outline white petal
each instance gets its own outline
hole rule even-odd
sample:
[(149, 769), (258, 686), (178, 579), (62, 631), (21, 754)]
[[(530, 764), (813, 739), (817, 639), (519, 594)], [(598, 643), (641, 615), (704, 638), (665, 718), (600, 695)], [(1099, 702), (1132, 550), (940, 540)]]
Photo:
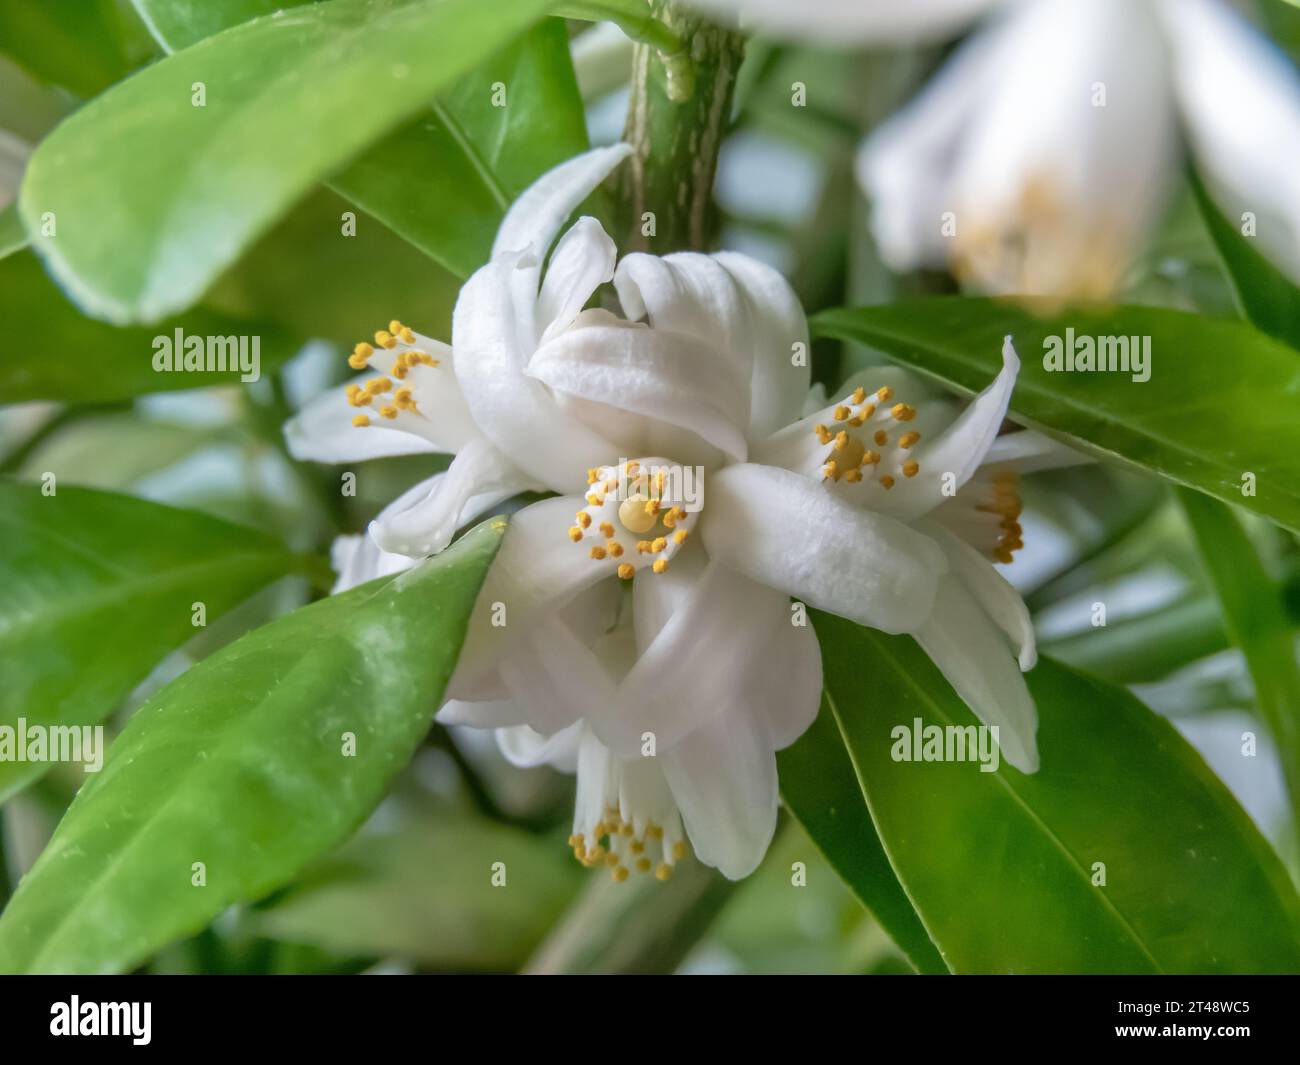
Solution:
[(579, 748), (583, 734), (583, 725), (579, 723), (550, 736), (544, 736), (526, 725), (498, 729), (495, 734), (499, 748), (506, 759), (514, 765), (523, 768), (535, 767), (546, 764), (567, 773), (576, 772)]
[(415, 557), (435, 554), (444, 549), (471, 512), (479, 513), (509, 497), (534, 486), (529, 477), (517, 469), (485, 439), (479, 437), (461, 449), (444, 475), (424, 483), (422, 495), (406, 494), (415, 497), (403, 508), (390, 507), (371, 524), (370, 531), (375, 541), (384, 551)]
[(741, 713), (712, 717), (659, 760), (690, 837), (696, 857), (735, 881), (754, 871), (767, 851), (775, 829), (778, 797), (776, 761), (765, 718)]
[(925, 536), (884, 515), (853, 507), (810, 478), (775, 467), (747, 464), (728, 467), (708, 479), (701, 534), (710, 556), (764, 584), (793, 595), (812, 606), (891, 633), (914, 631), (929, 616), (934, 599), (937, 575), (947, 571), (947, 561), (940, 548)]
[(546, 269), (537, 303), (536, 321), (543, 343), (569, 327), (597, 287), (612, 279), (618, 250), (596, 219), (585, 216), (577, 221), (560, 240)]
[(842, 47), (866, 43), (900, 44), (937, 39), (956, 32), (967, 22), (980, 14), (997, 0), (843, 0), (803, 0), (798, 4), (785, 0), (689, 0), (690, 4), (717, 16), (739, 17), (743, 26), (752, 26), (780, 37)]
[(581, 592), (604, 579), (617, 580), (612, 569), (589, 558), (583, 544), (571, 543), (567, 534), (577, 510), (586, 505), (583, 497), (558, 497), (535, 503), (514, 514), (475, 603), (462, 651), (448, 690), (463, 696), (482, 674), (494, 668), (515, 650), (536, 624), (545, 623), (551, 613), (561, 609)]
[(984, 461), (1000, 430), (1015, 384), (1020, 364), (1009, 335), (1002, 346), (1003, 366), (995, 380), (978, 395), (947, 428), (936, 434), (926, 432), (911, 453), (919, 465), (919, 472), (913, 477), (900, 479), (894, 489), (885, 494), (889, 513), (906, 520), (914, 519), (940, 505), (970, 479)]
[[(753, 437), (765, 436), (798, 417), (809, 386), (811, 368), (808, 329), (802, 306), (790, 285), (779, 272), (751, 257), (731, 252), (715, 254), (714, 259), (727, 270), (736, 283), (747, 307), (753, 357), (749, 434)], [(802, 345), (803, 359), (795, 359), (798, 345)]]
[(1036, 431), (1026, 429), (998, 436), (985, 455), (982, 468), (996, 467), (1008, 469), (1021, 474), (1092, 463), (1096, 461), (1094, 457), (1075, 450), (1067, 445)]
[(512, 699), (474, 701), (450, 699), (436, 712), (435, 719), (439, 724), (446, 726), (463, 726), (481, 729), (488, 728), (505, 728), (523, 725), (527, 718), (521, 705)]
[(467, 403), (477, 423), (509, 460), (548, 488), (563, 493), (583, 490), (587, 468), (614, 461), (620, 453), (616, 445), (562, 410), (545, 384), (522, 373), (534, 349), (520, 341), (510, 277), (520, 269), (506, 260), (491, 263), (476, 272), (461, 290), (452, 319), (456, 374)]
[(913, 635), (976, 717), (986, 725), (999, 727), (999, 745), (1006, 760), (1026, 774), (1037, 770), (1039, 762), (1036, 746), (1037, 713), (1019, 667), (1007, 646), (1006, 640), (959, 577), (951, 574), (941, 578), (932, 617)]
[(563, 333), (541, 346), (529, 362), (527, 373), (556, 391), (640, 414), (693, 431), (735, 460), (743, 460), (746, 450), (744, 428), (748, 413), (749, 384), (732, 361), (719, 358), (716, 351), (690, 336), (625, 324), (580, 326)]
[(1255, 216), (1259, 243), (1289, 276), (1300, 284), (1300, 190), (1296, 177), (1300, 170), (1300, 73), (1276, 45), (1225, 4), (1203, 0), (1179, 0), (1178, 4), (1161, 3), (1159, 8), (1173, 47), (1175, 87), (1199, 163), (1230, 223), (1235, 226), (1247, 210)]
[(615, 701), (615, 684), (591, 648), (584, 645), (558, 617), (551, 616), (544, 624), (535, 625), (515, 651), (502, 659), (498, 668), (513, 697), (523, 708), (529, 725), (546, 735), (568, 727), (580, 719), (592, 723), (601, 720)]
[(383, 552), (367, 534), (337, 536), (331, 546), (331, 567), (338, 575), (330, 594), (338, 594), (374, 579), (403, 571), (415, 565), (418, 560)]
[(632, 320), (647, 318), (653, 328), (691, 336), (741, 362), (747, 376), (751, 370), (752, 354), (748, 348), (749, 333), (746, 308), (739, 289), (730, 273), (711, 256), (694, 252), (683, 252), (661, 257), (640, 253), (628, 254), (619, 263), (613, 280), (625, 314)]
[[(383, 424), (383, 419), (373, 418), (370, 426), (364, 428), (353, 425), (352, 420), (360, 411), (350, 405), (343, 385), (320, 394), (311, 400), (294, 416), (285, 423), (284, 432), (287, 449), (296, 460), (326, 463), (341, 463), (412, 454), (435, 453), (448, 450), (426, 438)], [(356, 378), (355, 382), (361, 384), (378, 375), (368, 374)]]
[(1035, 634), (1029, 612), (1019, 592), (1012, 586), (983, 554), (935, 521), (923, 519), (916, 524), (946, 552), (950, 566), (950, 572), (962, 581), (966, 588), (979, 602), (982, 608), (1010, 640), (1022, 671), (1032, 670), (1037, 661)]

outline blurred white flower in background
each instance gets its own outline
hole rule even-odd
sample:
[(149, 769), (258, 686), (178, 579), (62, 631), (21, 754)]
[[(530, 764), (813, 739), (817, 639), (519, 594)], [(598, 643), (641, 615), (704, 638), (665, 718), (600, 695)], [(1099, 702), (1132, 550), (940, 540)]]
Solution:
[(1159, 216), (1185, 141), (1229, 223), (1242, 226), (1247, 211), (1263, 251), (1279, 266), (1300, 281), (1300, 75), (1274, 44), (1220, 0), (935, 0), (906, 4), (874, 0), (807, 0), (796, 7), (776, 0), (694, 0), (707, 11), (730, 11), (774, 33), (839, 45), (905, 43), (954, 32), (975, 16), (990, 12), (989, 25), (977, 28), (915, 100), (869, 135), (859, 156), (858, 176), (872, 203), (872, 226), (890, 268), (948, 267), (975, 288), (998, 293), (1090, 297), (1110, 296)]

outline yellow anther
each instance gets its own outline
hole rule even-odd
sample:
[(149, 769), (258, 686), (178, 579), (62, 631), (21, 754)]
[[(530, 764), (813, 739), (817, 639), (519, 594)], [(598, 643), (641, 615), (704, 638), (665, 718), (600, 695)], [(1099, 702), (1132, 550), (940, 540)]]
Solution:
[(677, 530), (674, 534), (673, 538), (675, 543), (680, 546), (682, 544), (686, 541), (689, 535), (689, 530)]
[(657, 839), (662, 839), (664, 832), (662, 826), (652, 824), (648, 826), (647, 833), (651, 837)]
[(837, 464), (833, 459), (825, 463), (822, 469), (823, 477), (834, 480), (838, 480), (839, 476), (839, 472)]
[(397, 341), (388, 331), (381, 330), (376, 332), (374, 338), (376, 346), (390, 349), (396, 345)]
[(890, 475), (886, 474), (879, 477), (879, 483), (886, 489), (891, 489), (895, 483), (895, 479)]
[(605, 500), (603, 495), (594, 492), (586, 495), (586, 500), (589, 505), (600, 507), (604, 505)]
[(599, 478), (599, 470), (596, 468), (589, 468), (587, 471), (587, 484), (590, 485), (595, 483)]
[(403, 326), (401, 322), (397, 320), (391, 320), (388, 327), (388, 331), (393, 334), (399, 334), (403, 328)]
[(850, 483), (859, 483), (862, 479), (862, 474), (859, 468), (855, 468), (845, 472), (844, 479)]
[(605, 848), (598, 844), (587, 851), (586, 863), (590, 866), (596, 864), (606, 856)]
[(618, 511), (619, 522), (630, 532), (638, 535), (650, 531), (656, 523), (656, 514), (652, 512), (647, 512), (645, 496), (635, 495), (621, 502)]
[(618, 540), (609, 540), (606, 546), (610, 557), (617, 558), (621, 557), (624, 553), (623, 545)]
[(577, 526), (571, 526), (568, 531), (569, 538), (575, 543), (581, 541), (583, 538), (583, 530)]
[(884, 446), (888, 441), (888, 433), (884, 430), (877, 430), (873, 437), (874, 442), (879, 446)]
[(636, 547), (638, 553), (643, 554), (651, 553), (651, 542), (647, 540), (641, 540), (637, 542)]
[(355, 407), (362, 406), (371, 406), (373, 398), (369, 393), (362, 390), (357, 391), (349, 396), (349, 404)]
[(627, 880), (630, 874), (628, 868), (622, 865), (614, 866), (612, 873), (612, 879), (616, 882), (621, 883)]
[(662, 537), (658, 537), (653, 540), (651, 544), (651, 550), (656, 553), (661, 552), (666, 549), (666, 539)]
[(920, 434), (914, 431), (908, 431), (901, 436), (898, 443), (901, 448), (908, 449), (920, 440)]
[(662, 882), (666, 881), (672, 876), (672, 867), (666, 863), (660, 863), (655, 870), (656, 879)]
[(861, 465), (866, 466), (878, 464), (880, 462), (881, 456), (876, 452), (872, 450), (865, 450), (861, 461)]
[(619, 863), (619, 858), (615, 853), (611, 852), (605, 856), (606, 864), (611, 867), (617, 866)]
[(602, 522), (599, 526), (599, 531), (608, 538), (614, 536), (615, 532), (613, 525), (608, 522)]
[(901, 468), (904, 475), (909, 478), (915, 476), (919, 470), (919, 463), (914, 460), (907, 460)]
[(651, 498), (645, 502), (643, 509), (646, 514), (657, 518), (661, 508), (661, 501), (657, 498)]
[(652, 569), (655, 574), (661, 574), (667, 571), (669, 564), (667, 560), (663, 559), (656, 559), (652, 565)]
[(633, 578), (636, 571), (634, 566), (628, 563), (623, 563), (619, 565), (617, 572), (619, 577), (624, 580), (629, 580)]
[(574, 834), (569, 837), (567, 842), (570, 847), (576, 847), (582, 842), (583, 836), (576, 834)]
[(891, 414), (896, 420), (905, 422), (910, 421), (916, 417), (916, 409), (910, 405), (905, 403), (900, 403), (891, 408)]
[(374, 352), (374, 348), (369, 344), (364, 342), (360, 342), (354, 346), (353, 353), (355, 355), (369, 358)]
[(354, 427), (368, 427), (371, 423), (369, 416), (362, 414), (358, 414), (351, 420)]
[(836, 422), (842, 422), (847, 420), (851, 415), (851, 411), (849, 407), (841, 404), (834, 408), (833, 417)]
[(859, 387), (852, 393), (851, 400), (853, 404), (862, 404), (865, 398), (866, 393), (864, 387)]
[(367, 368), (369, 356), (355, 352), (348, 357), (348, 363), (350, 367), (356, 370), (361, 370)]
[(380, 408), (379, 413), (382, 417), (391, 420), (396, 418), (398, 413), (397, 408), (393, 406), (387, 406)]
[(591, 516), (587, 511), (583, 510), (576, 513), (576, 520), (579, 526), (584, 529), (589, 528), (592, 522)]
[(876, 397), (880, 402), (887, 402), (893, 398), (893, 390), (886, 386), (877, 390)]
[(404, 380), (408, 373), (408, 366), (404, 363), (400, 361), (394, 363), (390, 369), (390, 373), (399, 380)]
[(409, 344), (415, 343), (416, 338), (414, 332), (408, 327), (402, 327), (398, 332), (403, 342)]
[(678, 841), (673, 846), (672, 853), (675, 860), (681, 860), (685, 858), (687, 852), (685, 843), (682, 841)]
[(829, 429), (823, 424), (817, 424), (814, 428), (814, 432), (820, 443), (825, 444), (829, 443), (831, 436)]
[(606, 558), (607, 553), (604, 547), (597, 545), (593, 545), (590, 549), (589, 554), (592, 559), (597, 560), (602, 560)]
[(838, 449), (842, 449), (847, 445), (849, 438), (847, 431), (841, 430), (836, 435), (834, 439), (834, 445), (838, 451)]
[(413, 409), (415, 406), (411, 389), (407, 387), (403, 387), (398, 389), (394, 394), (394, 401), (400, 409)]
[(649, 858), (641, 857), (636, 864), (637, 870), (642, 873), (648, 873), (652, 867), (652, 863)]
[(381, 377), (372, 379), (366, 383), (365, 390), (372, 395), (376, 395), (384, 393), (390, 390), (393, 386), (393, 382), (388, 377)]
[(634, 840), (630, 845), (630, 849), (633, 854), (640, 854), (644, 852), (644, 844), (638, 840)]
[(621, 835), (628, 837), (632, 836), (634, 831), (632, 824), (628, 822), (623, 822), (620, 827), (620, 831)]

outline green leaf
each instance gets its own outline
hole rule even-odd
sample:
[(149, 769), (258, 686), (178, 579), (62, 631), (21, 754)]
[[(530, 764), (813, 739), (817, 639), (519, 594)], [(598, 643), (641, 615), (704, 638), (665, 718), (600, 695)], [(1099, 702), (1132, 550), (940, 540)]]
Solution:
[[(296, 560), (278, 540), (204, 515), (119, 495), (54, 483), (55, 495), (45, 496), (39, 484), (22, 484), (6, 478), (0, 480), (0, 654), (5, 664), (5, 684), (0, 690), (0, 725), (89, 725), (102, 721), (162, 657), (195, 635), (193, 604), (203, 602), (209, 622), (277, 578), (299, 567)], [(0, 760), (0, 801), (41, 774), (49, 763)]]
[(919, 971), (934, 974), (949, 971), (895, 876), (876, 831), (828, 697), (824, 696), (819, 714), (811, 727), (793, 746), (777, 754), (783, 801), (835, 870)]
[[(542, 173), (588, 148), (583, 107), (575, 78), (563, 21), (549, 18), (515, 44), (492, 58), (456, 84), (430, 111), (368, 151), (332, 180), (330, 185), (461, 278), (466, 277), (489, 259), (493, 238), (508, 205)], [(497, 84), (505, 94), (503, 107), (494, 102)]]
[[(231, 903), (260, 897), (292, 878), (307, 863), (343, 841), (372, 809), (423, 738), (453, 667), (479, 587), (506, 523), (494, 519), (414, 570), (314, 603), (252, 632), (183, 674), (140, 709), (113, 745), (103, 770), (83, 787), (47, 847), (0, 918), (0, 972), (114, 972), (128, 969), (171, 940), (196, 931)], [(195, 886), (196, 862), (202, 862), (205, 886)], [(355, 737), (355, 754), (348, 755), (348, 735)]]
[(127, 74), (135, 66), (146, 59), (150, 53), (148, 37), (127, 6), (117, 0), (80, 0), (76, 2), (12, 3), (0, 4), (0, 49), (42, 81), (66, 87), (81, 96), (91, 97)]
[(1296, 349), (1300, 349), (1300, 289), (1224, 217), (1209, 195), (1201, 179), (1193, 173), (1191, 185), (1203, 219), (1218, 252), (1241, 314), (1258, 329)]
[(130, 0), (157, 42), (169, 52), (187, 48), (226, 29), (278, 11), (300, 6), (313, 0)]
[(831, 707), (849, 748), (877, 830), (901, 883), (947, 962), (956, 972), (1300, 972), (1300, 903), (1286, 870), (1231, 794), (1176, 731), (1126, 692), (1045, 659), (1027, 677), (1039, 711), (1041, 770), (1028, 776), (1003, 763), (992, 773), (973, 761), (895, 761), (896, 728), (912, 729), (915, 718), (927, 726), (975, 726), (976, 720), (911, 638), (886, 636), (832, 616), (816, 614)]
[[(522, 965), (584, 881), (583, 871), (560, 840), (542, 837), (475, 815), (446, 809), (405, 815), (395, 829), (362, 834), (313, 868), (271, 906), (252, 915), (261, 933), (290, 942), (318, 946), (338, 956), (410, 958), (424, 967), (460, 971), (511, 971)], [(489, 884), (494, 862), (505, 862), (508, 888), (495, 891)]]
[(0, 211), (0, 258), (4, 258), (25, 247), (29, 241), (24, 227), (18, 215), (16, 206)]
[(1222, 610), (1224, 624), (1231, 642), (1242, 650), (1254, 686), (1256, 704), (1277, 743), (1297, 826), (1300, 830), (1300, 673), (1296, 659), (1296, 637), (1278, 584), (1271, 580), (1255, 548), (1231, 510), (1197, 494), (1180, 489), (1178, 496), (1200, 551), (1200, 556)]
[[(116, 322), (153, 321), (191, 304), (238, 254), (318, 181), (416, 113), (434, 96), (541, 15), (545, 0), (501, 0), (487, 11), (479, 0), (335, 0), (245, 22), (162, 60), (99, 97), (58, 126), (32, 155), (18, 202), (28, 228), (47, 211), (57, 215), (57, 237), (38, 236), (34, 241), (54, 274), (89, 314)], [(102, 189), (116, 189), (112, 211), (103, 210)], [(196, 82), (204, 85), (205, 106), (193, 105)]]
[[(905, 300), (891, 305), (829, 311), (813, 318), (817, 334), (872, 345), (893, 359), (968, 392), (983, 389), (1000, 370), (1002, 338), (1011, 334), (1023, 362), (1011, 404), (1013, 416), (1095, 456), (1122, 461), (1261, 514), (1292, 529), (1300, 531), (1300, 421), (1295, 416), (1296, 397), (1300, 394), (1300, 359), (1295, 351), (1245, 324), (1156, 307), (1079, 308), (1036, 315), (1019, 304), (970, 296)], [(1151, 337), (1150, 380), (1136, 383), (1127, 372), (1050, 372), (1044, 367), (1045, 337), (1065, 337), (1068, 328), (1077, 336)], [(1257, 494), (1243, 497), (1244, 474), (1254, 474)]]
[(155, 338), (174, 339), (177, 328), (187, 337), (212, 338), (247, 337), (251, 357), (253, 338), (257, 338), (262, 374), (282, 363), (293, 353), (294, 347), (282, 329), (265, 321), (251, 320), (199, 309), (152, 327), (115, 328), (85, 317), (64, 298), (29, 251), (0, 258), (0, 320), (5, 324), (0, 336), (0, 397), (7, 403), (39, 399), (55, 399), (75, 403), (121, 400), (144, 393), (240, 383), (239, 370), (154, 371)]

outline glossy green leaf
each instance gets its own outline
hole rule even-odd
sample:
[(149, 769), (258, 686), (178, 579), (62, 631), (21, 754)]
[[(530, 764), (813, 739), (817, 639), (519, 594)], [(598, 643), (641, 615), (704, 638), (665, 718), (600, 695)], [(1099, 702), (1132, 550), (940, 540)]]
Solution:
[(791, 747), (777, 753), (782, 799), (835, 870), (921, 973), (948, 973), (948, 969), (894, 874), (877, 834), (828, 697), (824, 696), (822, 706), (811, 728)]
[(0, 260), (0, 379), (0, 402), (7, 403), (38, 399), (54, 399), (74, 403), (127, 399), (143, 393), (240, 383), (239, 370), (154, 371), (156, 339), (169, 338), (173, 352), (177, 328), (188, 337), (209, 338), (248, 338), (245, 349), (251, 357), (255, 337), (263, 375), (286, 360), (296, 348), (283, 329), (264, 320), (251, 320), (199, 308), (151, 327), (115, 328), (83, 316), (56, 288), (31, 252), (24, 251)]
[(1203, 219), (1218, 252), (1241, 314), (1259, 329), (1296, 349), (1300, 349), (1300, 289), (1245, 236), (1223, 216), (1198, 177), (1193, 175), (1191, 183)]
[[(562, 839), (541, 837), (476, 815), (447, 809), (404, 814), (396, 828), (362, 833), (337, 852), (306, 871), (293, 887), (253, 918), (260, 932), (283, 940), (320, 947), (342, 956), (410, 958), (424, 967), (460, 971), (509, 971), (521, 966), (585, 879), (583, 868), (574, 862)], [(495, 862), (505, 862), (507, 879), (505, 889), (492, 886), (492, 870)]]
[[(299, 567), (293, 555), (272, 537), (191, 511), (179, 510), (126, 496), (63, 485), (55, 478), (52, 495), (43, 494), (42, 485), (0, 479), (0, 658), (5, 664), (5, 683), (0, 690), (0, 725), (89, 725), (102, 721), (165, 655), (195, 635), (194, 604), (202, 602), (209, 622), (275, 579)], [(0, 801), (48, 768), (48, 763), (0, 760)]]
[[(169, 941), (196, 931), (233, 902), (258, 898), (291, 879), (305, 865), (344, 840), (381, 799), (390, 780), (410, 758), (428, 727), (454, 664), (479, 586), (499, 542), (505, 523), (494, 519), (412, 571), (307, 606), (252, 632), (184, 673), (139, 710), (113, 745), (103, 770), (83, 787), (38, 862), (25, 877), (0, 920), (0, 972), (115, 972), (129, 968)], [(205, 885), (194, 885), (200, 861)]]
[(494, 235), (509, 204), (542, 173), (588, 148), (583, 107), (572, 67), (564, 23), (549, 18), (515, 44), (497, 54), (459, 81), (431, 110), (366, 152), (330, 181), (333, 187), (461, 278), (467, 276), (488, 260)]
[(1027, 676), (1040, 714), (1040, 771), (1028, 776), (1004, 764), (989, 773), (976, 761), (895, 761), (898, 726), (975, 726), (976, 720), (911, 638), (887, 636), (820, 613), (814, 619), (822, 643), (827, 690), (885, 850), (905, 890), (947, 962), (956, 972), (1198, 972), (1300, 972), (1300, 901), (1284, 867), (1235, 799), (1173, 728), (1124, 691), (1045, 659)]
[(1286, 610), (1280, 586), (1270, 578), (1255, 548), (1231, 510), (1198, 494), (1180, 490), (1178, 496), (1200, 551), (1200, 556), (1222, 610), (1223, 621), (1231, 642), (1242, 650), (1255, 690), (1256, 705), (1275, 739), (1296, 816), (1296, 824), (1300, 829), (1300, 671), (1297, 667), (1295, 632)]
[[(57, 237), (39, 236), (34, 241), (55, 276), (90, 314), (117, 322), (152, 321), (192, 304), (227, 265), (311, 186), (422, 109), (431, 98), (541, 16), (545, 0), (501, 0), (489, 8), (477, 0), (333, 0), (245, 22), (154, 64), (76, 112), (45, 139), (30, 160), (19, 204), (28, 228), (47, 211), (57, 216)], [(117, 190), (107, 209), (101, 191), (108, 186)], [(204, 106), (194, 104), (197, 83), (202, 83)]]
[[(1257, 512), (1292, 529), (1300, 531), (1300, 421), (1295, 415), (1300, 389), (1300, 362), (1295, 351), (1245, 324), (1156, 307), (1125, 306), (1047, 311), (1037, 316), (1018, 303), (971, 297), (936, 297), (879, 306), (829, 311), (814, 317), (817, 334), (871, 345), (895, 360), (968, 392), (983, 389), (1000, 370), (1002, 338), (1011, 334), (1023, 363), (1010, 407), (1014, 418), (1049, 432), (1084, 451), (1132, 465)], [(1045, 337), (1065, 337), (1069, 328), (1076, 337), (1151, 337), (1150, 380), (1137, 382), (1124, 372), (1052, 372), (1044, 367)], [(1253, 484), (1255, 494), (1243, 496), (1243, 487)]]

